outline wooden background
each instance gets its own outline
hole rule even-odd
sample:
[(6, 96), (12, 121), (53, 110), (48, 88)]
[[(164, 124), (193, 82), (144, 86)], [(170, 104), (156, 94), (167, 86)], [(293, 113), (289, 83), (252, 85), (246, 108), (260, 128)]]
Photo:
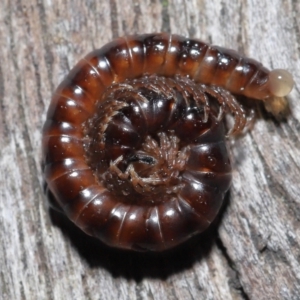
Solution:
[[(120, 300), (165, 299), (300, 299), (300, 144), (299, 140), (300, 120), (299, 88), (300, 52), (300, 0), (248, 0), (242, 1), (212, 0), (99, 0), (1, 0), (0, 6), (0, 232), (0, 299), (116, 299)], [(58, 214), (48, 211), (41, 170), (41, 130), (52, 92), (80, 57), (121, 34), (165, 31), (199, 38), (218, 45), (233, 48), (264, 63), (269, 68), (284, 67), (294, 74), (296, 86), (289, 98), (291, 114), (286, 119), (279, 121), (270, 116), (264, 109), (256, 105), (258, 115), (254, 128), (242, 138), (229, 140), (229, 146), (232, 154), (233, 184), (219, 219), (207, 233), (194, 239), (176, 250), (162, 255), (143, 255), (111, 250), (83, 234)]]

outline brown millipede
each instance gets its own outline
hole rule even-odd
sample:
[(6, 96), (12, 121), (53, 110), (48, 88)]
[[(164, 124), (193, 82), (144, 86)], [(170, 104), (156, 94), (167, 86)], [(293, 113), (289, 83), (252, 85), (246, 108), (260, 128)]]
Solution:
[(55, 197), (57, 204), (70, 220), (88, 234), (98, 238), (110, 246), (141, 251), (161, 251), (175, 246), (207, 228), (219, 211), (225, 194), (231, 183), (231, 168), (225, 142), (225, 131), (222, 120), (224, 112), (229, 111), (236, 117), (232, 132), (241, 132), (246, 125), (246, 113), (232, 94), (238, 94), (266, 101), (287, 95), (293, 87), (293, 79), (286, 70), (268, 70), (255, 60), (241, 56), (235, 51), (207, 44), (199, 40), (186, 38), (181, 36), (159, 33), (155, 34), (133, 35), (117, 39), (90, 53), (73, 68), (55, 92), (49, 108), (43, 131), (43, 159), (45, 176), (48, 187)]

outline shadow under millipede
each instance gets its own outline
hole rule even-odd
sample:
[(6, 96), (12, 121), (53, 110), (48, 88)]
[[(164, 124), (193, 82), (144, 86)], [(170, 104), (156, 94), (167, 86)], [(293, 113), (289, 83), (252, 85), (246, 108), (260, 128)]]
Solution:
[(110, 272), (115, 277), (122, 277), (135, 280), (140, 281), (144, 278), (154, 278), (165, 279), (175, 273), (183, 271), (190, 268), (197, 262), (207, 257), (216, 241), (218, 235), (217, 232), (221, 222), (222, 217), (230, 201), (230, 195), (227, 193), (221, 210), (217, 218), (205, 232), (194, 237), (176, 248), (159, 253), (148, 253), (137, 252), (115, 249), (107, 246), (98, 240), (85, 234), (62, 214), (50, 208), (49, 211), (52, 224), (60, 229), (65, 237), (69, 239), (71, 245), (79, 254), (82, 259), (86, 261), (91, 268), (103, 268)]

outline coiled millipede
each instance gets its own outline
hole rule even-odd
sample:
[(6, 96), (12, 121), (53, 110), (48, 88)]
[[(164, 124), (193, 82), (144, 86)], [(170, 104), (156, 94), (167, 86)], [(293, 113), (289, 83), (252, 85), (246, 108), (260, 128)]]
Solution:
[(294, 86), (292, 76), (285, 70), (268, 70), (255, 60), (244, 57), (232, 50), (206, 44), (199, 40), (186, 38), (181, 36), (160, 33), (154, 34), (135, 35), (119, 38), (90, 53), (73, 68), (55, 92), (49, 108), (43, 131), (43, 159), (45, 178), (49, 189), (55, 197), (57, 204), (70, 220), (85, 232), (101, 240), (110, 246), (139, 251), (160, 251), (174, 247), (192, 236), (205, 230), (215, 218), (221, 206), (225, 194), (231, 183), (231, 168), (225, 142), (225, 131), (222, 119), (225, 112), (233, 113), (235, 120), (232, 132), (241, 132), (245, 126), (247, 118), (244, 110), (232, 94), (237, 94), (271, 103), (275, 99), (286, 96)]

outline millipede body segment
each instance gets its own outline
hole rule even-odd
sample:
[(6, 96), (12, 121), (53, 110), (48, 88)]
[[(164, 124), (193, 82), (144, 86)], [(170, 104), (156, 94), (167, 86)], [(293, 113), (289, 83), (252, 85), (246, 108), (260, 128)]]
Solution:
[(247, 120), (245, 112), (232, 94), (238, 94), (270, 102), (275, 97), (282, 97), (289, 93), (293, 85), (291, 75), (284, 70), (269, 71), (256, 61), (242, 56), (232, 50), (209, 45), (199, 40), (161, 33), (129, 36), (117, 39), (90, 53), (76, 65), (55, 92), (49, 108), (43, 131), (43, 161), (45, 177), (49, 189), (55, 197), (57, 206), (79, 227), (88, 234), (98, 238), (110, 246), (139, 251), (161, 251), (174, 247), (192, 236), (205, 230), (215, 218), (222, 204), (223, 198), (231, 183), (231, 168), (225, 141), (226, 132), (223, 125), (223, 115), (227, 112), (234, 114), (235, 120), (232, 132), (242, 132)]

